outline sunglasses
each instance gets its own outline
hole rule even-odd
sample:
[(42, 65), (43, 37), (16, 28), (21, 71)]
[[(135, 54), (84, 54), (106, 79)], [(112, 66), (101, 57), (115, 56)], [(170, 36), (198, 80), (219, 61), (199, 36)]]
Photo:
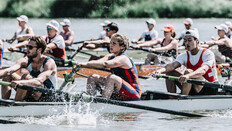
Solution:
[(47, 30), (49, 30), (54, 29), (52, 27), (48, 26), (47, 25)]
[(146, 21), (147, 25), (153, 25), (151, 23), (147, 22)]
[(17, 21), (20, 23), (22, 23), (22, 21)]
[(110, 28), (108, 28), (107, 27), (106, 32), (109, 32), (110, 30)]
[(26, 48), (30, 50), (32, 50), (32, 49), (37, 47), (38, 46), (26, 45)]

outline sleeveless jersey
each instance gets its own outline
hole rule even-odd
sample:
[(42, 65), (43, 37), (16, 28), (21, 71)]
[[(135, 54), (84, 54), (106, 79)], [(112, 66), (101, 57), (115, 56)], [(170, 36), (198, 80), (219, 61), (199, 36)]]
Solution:
[[(130, 60), (132, 64), (132, 68), (128, 69), (124, 69), (119, 67), (113, 68), (110, 69), (112, 73), (120, 77), (125, 81), (129, 83), (139, 94), (140, 96), (141, 94), (141, 89), (140, 85), (138, 81), (138, 75), (136, 67), (133, 61), (124, 53), (120, 54), (123, 55), (127, 56)], [(113, 56), (112, 55), (110, 59), (112, 59), (115, 57)]]
[[(170, 49), (172, 50), (165, 51), (169, 54), (173, 54), (171, 55), (176, 56), (176, 52), (179, 52), (175, 49)], [(165, 37), (161, 43), (161, 47), (164, 47), (164, 44), (163, 44), (165, 40)], [(170, 40), (169, 45), (172, 41), (173, 39), (174, 41), (174, 38)]]
[(221, 54), (227, 57), (232, 58), (232, 48), (228, 47), (224, 45), (218, 45), (219, 52), (221, 52)]
[[(207, 81), (211, 82), (218, 81), (216, 66), (217, 65), (213, 65), (213, 66), (209, 68), (205, 74), (203, 76)], [(190, 52), (186, 51), (187, 55), (187, 67), (188, 69), (192, 69), (194, 71), (198, 69), (203, 63), (202, 57), (204, 53), (207, 49), (203, 49), (203, 50), (200, 56), (199, 60), (196, 65), (192, 65), (190, 61), (189, 53)]]
[[(32, 70), (32, 64), (31, 66), (32, 59), (28, 59), (27, 70), (31, 73), (29, 74), (35, 78), (38, 77), (39, 74), (44, 70), (44, 66), (49, 59), (51, 59), (50, 57), (46, 57), (46, 58), (43, 63), (39, 71), (35, 72), (36, 71)], [(57, 85), (57, 74), (53, 75), (49, 75), (51, 76), (43, 82), (43, 83), (45, 87), (46, 88), (51, 89), (55, 89)]]

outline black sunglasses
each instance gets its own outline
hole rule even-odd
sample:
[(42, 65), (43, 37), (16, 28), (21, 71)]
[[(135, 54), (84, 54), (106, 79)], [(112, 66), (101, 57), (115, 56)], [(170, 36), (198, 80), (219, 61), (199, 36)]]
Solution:
[(32, 50), (32, 49), (37, 47), (38, 46), (26, 45), (26, 48), (30, 50)]

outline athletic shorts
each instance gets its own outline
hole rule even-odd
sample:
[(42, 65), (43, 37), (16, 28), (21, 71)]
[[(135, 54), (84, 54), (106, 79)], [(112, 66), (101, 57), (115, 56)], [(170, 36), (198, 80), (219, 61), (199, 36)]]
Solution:
[(141, 91), (139, 92), (134, 88), (136, 87), (134, 87), (127, 82), (123, 80), (122, 81), (122, 85), (120, 90), (118, 94), (117, 95), (118, 99), (123, 100), (132, 101), (136, 101), (140, 100), (141, 95)]
[[(218, 88), (215, 88), (207, 86), (203, 86), (203, 87), (199, 93), (196, 92), (194, 88), (191, 88), (189, 95), (216, 95), (218, 92)], [(217, 83), (219, 82), (214, 82)]]

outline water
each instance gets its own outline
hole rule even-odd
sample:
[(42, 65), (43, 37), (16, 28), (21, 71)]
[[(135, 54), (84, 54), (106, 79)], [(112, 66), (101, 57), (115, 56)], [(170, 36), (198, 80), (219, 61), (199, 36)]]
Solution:
[[(17, 120), (27, 123), (25, 124), (14, 124), (0, 125), (1, 130), (50, 130), (121, 130), (222, 130), (230, 130), (232, 126), (232, 110), (222, 110), (218, 111), (212, 111), (210, 112), (200, 111), (207, 114), (211, 117), (197, 119), (193, 119), (160, 113), (152, 112), (133, 113), (115, 114), (100, 114), (96, 112), (92, 112), (86, 111), (85, 113), (68, 111), (65, 114), (49, 116), (37, 117), (28, 117), (4, 118), (6, 119)], [(99, 24), (105, 20), (103, 19), (71, 19), (72, 23), (72, 28), (75, 32), (75, 41), (79, 41), (97, 37), (102, 30), (101, 26)], [(146, 29), (145, 19), (109, 19), (119, 24), (119, 32), (127, 35), (131, 39), (138, 39), (143, 31)], [(210, 40), (211, 36), (217, 37), (217, 32), (213, 27), (224, 22), (224, 19), (194, 19), (194, 27), (198, 28), (201, 40)], [(183, 30), (184, 30), (183, 19), (158, 19), (155, 28), (159, 33), (159, 37), (163, 37), (163, 34), (161, 30), (166, 24), (171, 24), (175, 27), (178, 37)], [(13, 32), (18, 28), (16, 19), (0, 19), (2, 26), (0, 26), (1, 33), (0, 38), (9, 38), (13, 36)], [(155, 90), (166, 91), (165, 87), (164, 80), (152, 80), (154, 79), (144, 80), (140, 79), (143, 91), (148, 90)], [(50, 19), (30, 19), (29, 25), (33, 28), (36, 35), (46, 35), (45, 25)], [(77, 86), (79, 87), (72, 90), (81, 91), (85, 90), (86, 80), (85, 78), (76, 79)], [(4, 44), (6, 49), (10, 44)], [(63, 82), (60, 78), (59, 83)], [(58, 19), (56, 20), (60, 21), (63, 19)], [(9, 62), (7, 65), (11, 65)]]

